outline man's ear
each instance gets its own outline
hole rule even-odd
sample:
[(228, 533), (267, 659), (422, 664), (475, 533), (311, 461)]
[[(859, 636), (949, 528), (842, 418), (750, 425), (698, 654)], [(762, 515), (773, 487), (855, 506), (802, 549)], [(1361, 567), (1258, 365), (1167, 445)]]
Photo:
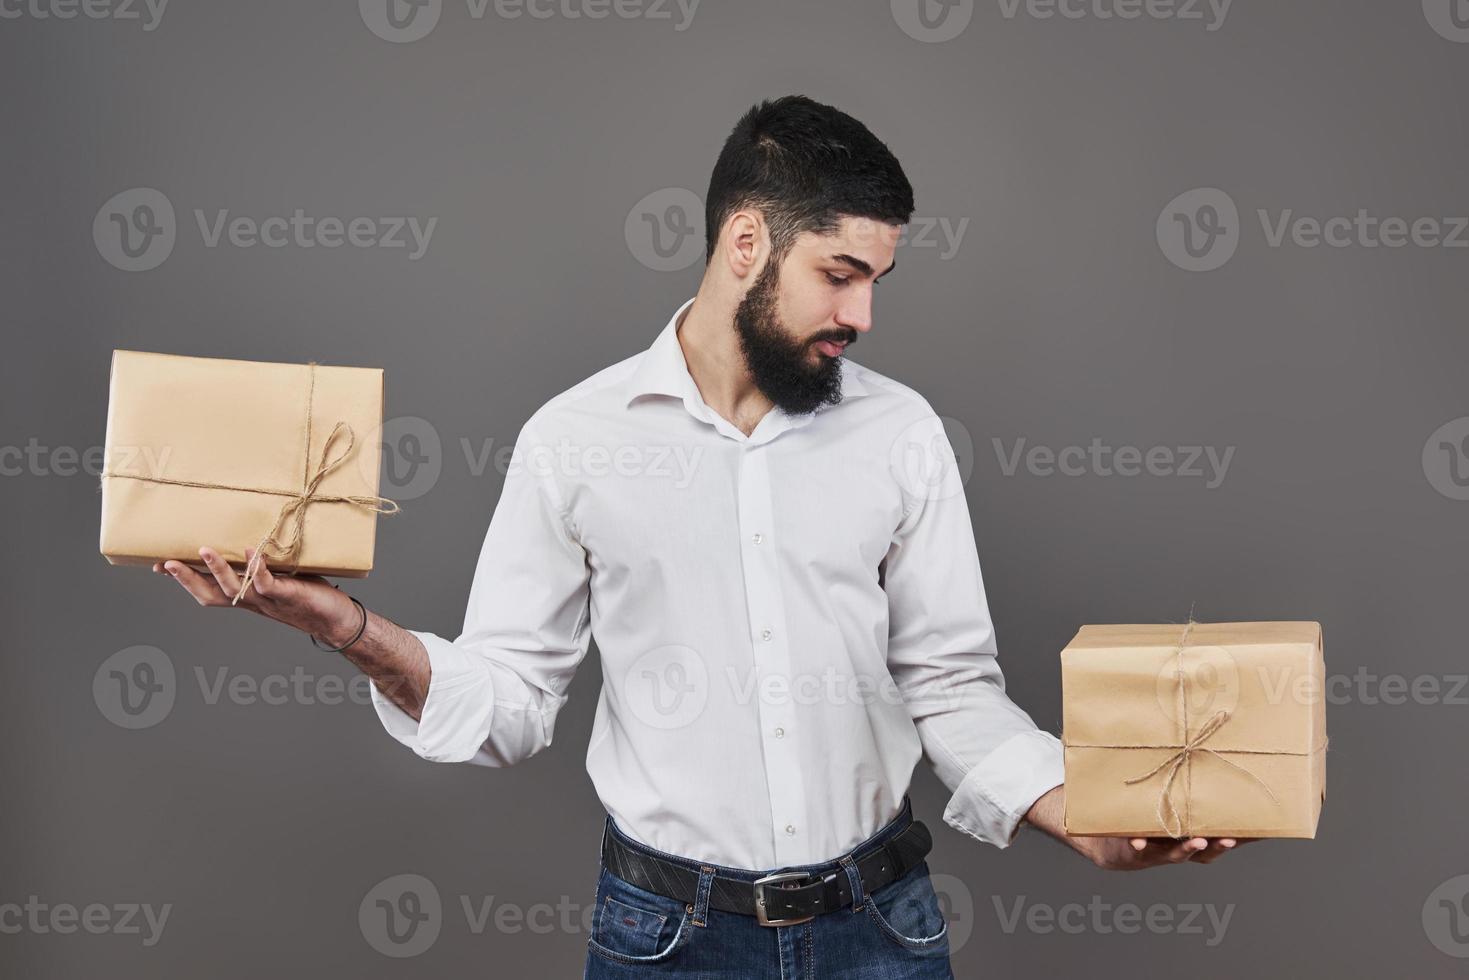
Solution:
[(759, 212), (749, 208), (738, 210), (731, 214), (720, 234), (716, 251), (716, 258), (722, 259), (737, 278), (743, 280), (752, 278), (758, 274), (770, 252), (770, 244), (767, 226)]

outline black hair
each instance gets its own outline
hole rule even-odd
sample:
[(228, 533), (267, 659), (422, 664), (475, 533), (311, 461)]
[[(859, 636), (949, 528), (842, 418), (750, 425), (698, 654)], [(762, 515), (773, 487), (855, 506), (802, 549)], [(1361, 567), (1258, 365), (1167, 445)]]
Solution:
[(860, 121), (838, 110), (801, 95), (790, 95), (756, 104), (740, 119), (727, 139), (716, 162), (705, 199), (706, 263), (712, 258), (720, 228), (729, 215), (745, 206), (759, 209), (770, 229), (773, 262), (780, 262), (801, 232), (829, 234), (838, 230), (842, 216), (866, 218), (892, 224), (907, 224), (914, 209), (912, 188), (895, 156)]

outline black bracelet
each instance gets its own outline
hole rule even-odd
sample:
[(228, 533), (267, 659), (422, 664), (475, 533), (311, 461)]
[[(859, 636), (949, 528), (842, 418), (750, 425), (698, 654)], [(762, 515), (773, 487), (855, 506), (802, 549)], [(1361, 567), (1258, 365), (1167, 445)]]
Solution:
[(363, 635), (367, 622), (367, 612), (362, 604), (354, 597), (350, 595), (348, 597), (357, 607), (361, 613), (361, 621), (354, 635), (342, 646), (334, 648), (322, 645), (312, 633), (310, 636), (311, 641), (320, 651), (332, 653), (340, 653), (358, 641)]

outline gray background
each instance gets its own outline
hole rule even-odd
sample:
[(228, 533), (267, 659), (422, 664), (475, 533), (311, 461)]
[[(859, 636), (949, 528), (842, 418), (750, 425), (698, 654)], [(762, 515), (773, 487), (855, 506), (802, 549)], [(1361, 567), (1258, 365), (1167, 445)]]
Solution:
[[(602, 814), (582, 765), (600, 675), (595, 655), (583, 665), (549, 751), (509, 771), (426, 764), (389, 739), (365, 704), (210, 698), (196, 676), (351, 675), (300, 637), (253, 616), (196, 608), (170, 583), (97, 556), (98, 481), (65, 460), (103, 442), (109, 353), (114, 347), (259, 359), (385, 366), (389, 416), (421, 417), (440, 439), (439, 477), (380, 525), (378, 570), (354, 592), (401, 624), (456, 634), (475, 557), (502, 480), (494, 465), (475, 473), (463, 449), (507, 446), (535, 407), (585, 376), (648, 345), (702, 271), (649, 269), (623, 227), (644, 195), (681, 186), (702, 195), (723, 137), (754, 100), (799, 91), (852, 112), (893, 148), (916, 188), (918, 216), (969, 222), (958, 251), (905, 244), (854, 359), (915, 387), (973, 443), (968, 493), (1011, 694), (1047, 729), (1060, 728), (1059, 651), (1082, 623), (1205, 620), (1308, 618), (1324, 623), (1328, 674), (1379, 678), (1340, 686), (1330, 706), (1330, 791), (1316, 841), (1262, 841), (1215, 865), (1108, 874), (1036, 833), (1002, 853), (941, 826), (945, 792), (924, 763), (915, 777), (914, 806), (938, 837), (930, 865), (949, 879), (960, 976), (1082, 975), (1461, 976), (1468, 953), (1431, 896), (1469, 891), (1462, 750), (1469, 705), (1446, 696), (1466, 670), (1462, 612), (1469, 501), (1423, 454), (1436, 428), (1467, 415), (1466, 250), (1269, 245), (1255, 212), (1446, 218), (1469, 213), (1463, 175), (1469, 46), (1439, 35), (1418, 3), (1236, 0), (1221, 28), (1175, 18), (1041, 18), (982, 1), (959, 36), (934, 44), (908, 35), (887, 3), (703, 2), (685, 31), (672, 19), (473, 16), (460, 0), (421, 41), (389, 44), (350, 4), (173, 2), (153, 31), (134, 19), (0, 19), (3, 359), (3, 446), (40, 448), (0, 479), (4, 510), (0, 902), (173, 904), (160, 942), (125, 933), (0, 932), (0, 974), (23, 977), (580, 975), (585, 935), (577, 929), (471, 928), (460, 900), (526, 907), (590, 902)], [(204, 246), (193, 209), (251, 215), (438, 217), (429, 251), (413, 262), (403, 249)], [(1005, 474), (993, 441), (1060, 448), (1096, 439), (1113, 446), (1235, 448), (1222, 485), (1183, 475)], [(1004, 929), (997, 909), (1096, 902), (1234, 907), (1222, 942), (1179, 930)], [(136, 186), (159, 189), (177, 209), (177, 245), (157, 269), (128, 273), (106, 262), (90, 231), (104, 201)], [(438, 940), (412, 960), (385, 958), (358, 924), (358, 905), (383, 879), (412, 872), (432, 880), (445, 906)], [(1238, 205), (1237, 253), (1215, 272), (1184, 272), (1161, 250), (1154, 226), (1171, 198), (1193, 188), (1220, 188)], [(137, 644), (164, 650), (176, 672), (176, 703), (159, 724), (133, 731), (110, 722), (92, 688), (104, 660)], [(1441, 695), (1385, 704), (1378, 681), (1389, 673), (1437, 681)], [(248, 393), (220, 391), (221, 406), (249, 412)]]

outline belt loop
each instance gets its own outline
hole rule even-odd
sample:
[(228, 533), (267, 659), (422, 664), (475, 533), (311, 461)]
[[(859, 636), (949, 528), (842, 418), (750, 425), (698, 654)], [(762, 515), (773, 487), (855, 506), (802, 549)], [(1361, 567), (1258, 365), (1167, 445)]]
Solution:
[(706, 927), (711, 887), (716, 873), (713, 867), (706, 865), (701, 865), (694, 903), (688, 906), (692, 924), (699, 927)]
[(610, 814), (604, 819), (604, 827), (599, 850), (599, 858), (605, 867), (607, 848), (607, 843), (610, 832), (611, 817)]
[(847, 875), (851, 887), (852, 899), (853, 912), (860, 911), (864, 897), (860, 874), (851, 853), (842, 856), (839, 860)]

